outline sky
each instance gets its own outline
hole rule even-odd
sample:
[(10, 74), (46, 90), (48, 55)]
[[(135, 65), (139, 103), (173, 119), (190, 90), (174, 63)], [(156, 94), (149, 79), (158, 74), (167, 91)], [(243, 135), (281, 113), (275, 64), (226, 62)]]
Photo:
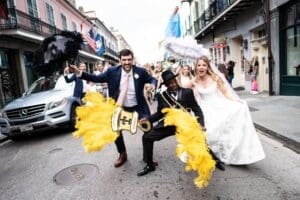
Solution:
[(132, 48), (136, 58), (140, 64), (157, 61), (158, 59), (162, 57), (162, 51), (159, 52), (159, 42), (163, 40), (168, 21), (176, 5), (179, 5), (180, 0), (76, 0), (76, 6), (83, 6), (85, 12), (93, 10), (96, 11), (97, 17), (102, 21), (103, 21), (108, 28), (112, 26), (120, 32)]

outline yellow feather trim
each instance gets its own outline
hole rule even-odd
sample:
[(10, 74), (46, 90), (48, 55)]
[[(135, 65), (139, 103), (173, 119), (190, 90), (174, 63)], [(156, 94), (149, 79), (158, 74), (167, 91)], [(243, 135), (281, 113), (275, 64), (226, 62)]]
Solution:
[(188, 171), (192, 170), (197, 171), (198, 177), (194, 179), (194, 182), (197, 187), (202, 188), (203, 186), (207, 186), (212, 174), (215, 169), (215, 162), (209, 152), (208, 147), (206, 143), (206, 139), (205, 132), (203, 132), (201, 127), (195, 117), (191, 116), (188, 112), (177, 109), (171, 108), (166, 108), (161, 111), (166, 114), (164, 121), (165, 126), (171, 125), (176, 127), (176, 137), (178, 144), (176, 148), (176, 154), (180, 159), (182, 155), (185, 151), (187, 154), (186, 165), (185, 170)]
[(83, 145), (86, 151), (88, 152), (101, 150), (105, 145), (115, 141), (118, 136), (118, 133), (113, 131), (112, 130), (111, 120), (113, 112), (116, 108), (115, 102), (112, 98), (107, 99), (103, 97), (100, 93), (96, 92), (87, 92), (83, 100), (84, 105), (77, 108), (76, 112), (77, 114), (76, 124), (75, 128), (78, 129), (72, 134), (76, 138), (83, 137)]

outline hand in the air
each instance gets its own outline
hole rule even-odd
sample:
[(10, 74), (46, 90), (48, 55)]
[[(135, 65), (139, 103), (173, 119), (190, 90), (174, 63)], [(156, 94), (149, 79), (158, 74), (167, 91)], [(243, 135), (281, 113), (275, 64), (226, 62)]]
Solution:
[(64, 75), (70, 74), (69, 73), (69, 67), (66, 67), (64, 70)]
[(155, 88), (155, 86), (151, 84), (145, 84), (145, 90), (148, 91), (153, 91)]
[(71, 71), (77, 75), (81, 74), (80, 73), (80, 70), (74, 65), (69, 65), (69, 68), (68, 66), (70, 73)]

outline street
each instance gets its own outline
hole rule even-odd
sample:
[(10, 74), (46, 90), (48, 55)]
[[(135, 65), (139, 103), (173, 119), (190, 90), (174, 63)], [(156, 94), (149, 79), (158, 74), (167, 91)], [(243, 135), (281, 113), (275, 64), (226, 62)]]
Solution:
[[(125, 141), (128, 153), (128, 162), (120, 168), (114, 168), (113, 163), (117, 156), (115, 145), (111, 144), (105, 147), (102, 151), (89, 154), (85, 153), (80, 139), (74, 139), (70, 133), (55, 130), (47, 132), (37, 136), (32, 136), (20, 142), (15, 142), (8, 140), (0, 144), (0, 199), (14, 200), (21, 199), (51, 200), (82, 199), (97, 200), (106, 199), (179, 199), (219, 199), (268, 199), (277, 200), (288, 199), (300, 199), (300, 158), (298, 154), (279, 143), (261, 134), (260, 137), (267, 156), (265, 160), (249, 166), (227, 166), (225, 171), (216, 170), (207, 188), (197, 189), (192, 180), (197, 176), (194, 172), (184, 172), (184, 164), (175, 155), (175, 137), (170, 137), (155, 144), (154, 155), (159, 164), (155, 171), (143, 177), (136, 177), (137, 171), (143, 168), (142, 155), (141, 132), (133, 136), (125, 133)], [(87, 167), (80, 171), (80, 177), (77, 169), (69, 170), (69, 174), (74, 174), (73, 179), (66, 180), (68, 175), (62, 176), (62, 185), (57, 185), (54, 181), (54, 176), (60, 171), (66, 168), (78, 164), (92, 164), (93, 168)]]

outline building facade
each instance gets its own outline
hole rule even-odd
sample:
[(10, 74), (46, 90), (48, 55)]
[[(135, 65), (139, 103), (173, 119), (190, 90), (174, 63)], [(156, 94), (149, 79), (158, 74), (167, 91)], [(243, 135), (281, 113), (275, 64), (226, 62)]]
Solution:
[(272, 31), (271, 34), (271, 41), (272, 51), (274, 62), (274, 79), (275, 84), (274, 88), (276, 93), (284, 95), (300, 95), (300, 28), (300, 2), (296, 0), (281, 0), (283, 1), (270, 0), (270, 27)]
[(83, 8), (80, 9), (88, 18), (94, 25), (94, 31), (101, 36), (103, 41), (100, 42), (102, 42), (104, 46), (104, 49), (103, 54), (101, 51), (101, 57), (102, 55), (105, 60), (105, 61), (109, 62), (114, 65), (118, 63), (119, 62), (118, 51), (119, 53), (118, 45), (118, 41), (117, 39), (112, 32), (108, 29), (104, 23), (96, 17), (96, 13), (95, 11), (83, 12), (83, 9)]
[[(33, 59), (34, 53), (39, 47), (44, 38), (62, 30), (77, 31), (86, 32), (90, 30), (93, 25), (94, 24), (83, 15), (67, 0), (6, 0), (8, 10), (6, 18), (5, 16), (0, 19), (0, 92), (1, 106), (5, 105), (8, 102), (20, 96), (37, 77), (36, 76), (29, 67)], [(95, 55), (92, 49), (87, 45), (83, 45), (82, 49), (79, 53), (79, 59), (89, 65), (93, 65), (103, 58)]]
[[(243, 87), (247, 90), (250, 90), (250, 82), (249, 69), (251, 65), (258, 64), (257, 82), (259, 92), (267, 91), (271, 94), (294, 95), (300, 95), (299, 56), (299, 41), (300, 30), (299, 25), (299, 3), (295, 0), (286, 0), (282, 1), (268, 0), (263, 1), (257, 0), (196, 0), (192, 1), (181, 1), (188, 2), (190, 7), (190, 13), (185, 20), (187, 25), (184, 31), (186, 35), (190, 34), (194, 36), (197, 41), (210, 49), (212, 57), (212, 63), (216, 65), (220, 63), (226, 63), (232, 59), (236, 64), (234, 71), (235, 75), (233, 82), (233, 87)], [(268, 32), (270, 36), (268, 39)]]

